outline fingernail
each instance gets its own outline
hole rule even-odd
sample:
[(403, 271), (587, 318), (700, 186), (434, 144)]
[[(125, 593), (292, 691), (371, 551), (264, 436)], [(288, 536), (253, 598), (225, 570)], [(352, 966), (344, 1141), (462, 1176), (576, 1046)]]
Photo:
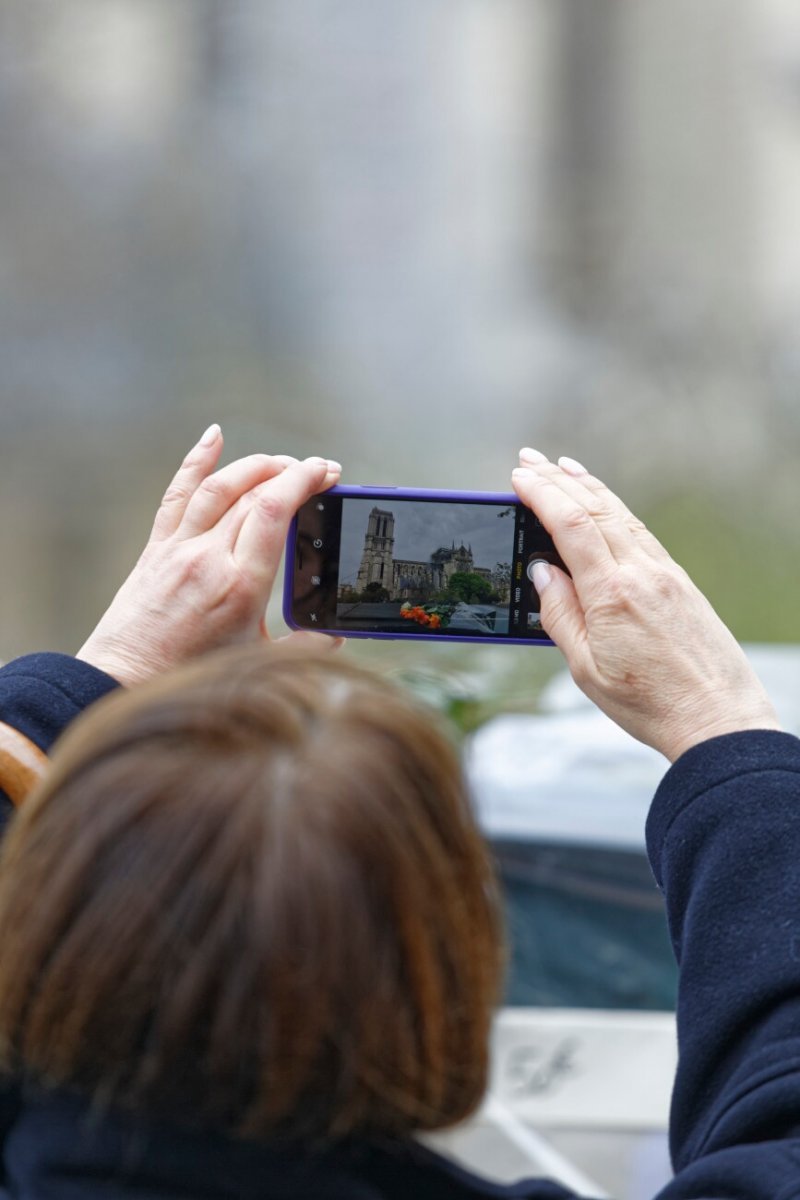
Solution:
[(342, 469), (341, 464), (334, 460), (327, 460), (327, 465), (328, 471), (332, 473), (341, 473)]
[(328, 465), (327, 460), (319, 456), (309, 456), (304, 460), (308, 464), (318, 466), (324, 466), (327, 471)]
[(205, 432), (201, 438), (199, 444), (203, 446), (210, 446), (216, 441), (221, 431), (220, 425), (217, 423), (213, 423)]
[(536, 590), (540, 595), (549, 585), (552, 581), (553, 576), (550, 565), (544, 560), (539, 559), (534, 561), (533, 566), (533, 583)]
[(558, 466), (568, 474), (572, 476), (578, 476), (588, 474), (587, 469), (579, 462), (567, 456), (563, 456), (558, 459)]
[(548, 461), (545, 455), (535, 449), (529, 447), (525, 447), (520, 450), (519, 455), (520, 460), (535, 464), (540, 464)]
[(512, 479), (516, 478), (522, 481), (529, 480), (535, 477), (534, 472), (526, 467), (517, 467), (512, 470)]

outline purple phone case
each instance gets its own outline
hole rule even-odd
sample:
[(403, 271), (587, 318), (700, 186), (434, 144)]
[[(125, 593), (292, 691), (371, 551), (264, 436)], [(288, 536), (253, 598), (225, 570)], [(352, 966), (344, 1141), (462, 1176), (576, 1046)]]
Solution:
[[(512, 493), (474, 492), (411, 488), (337, 485), (324, 494), (345, 497), (387, 499), (385, 498), (481, 502), (520, 505), (519, 497)], [(315, 630), (332, 636), (373, 640), (389, 640), (464, 642), (497, 645), (554, 646), (552, 640), (512, 637), (471, 636), (466, 634), (406, 633), (379, 633), (320, 629)], [(304, 629), (294, 621), (291, 613), (297, 521), (296, 515), (289, 528), (286, 551), (283, 599), (283, 618), (291, 629)]]

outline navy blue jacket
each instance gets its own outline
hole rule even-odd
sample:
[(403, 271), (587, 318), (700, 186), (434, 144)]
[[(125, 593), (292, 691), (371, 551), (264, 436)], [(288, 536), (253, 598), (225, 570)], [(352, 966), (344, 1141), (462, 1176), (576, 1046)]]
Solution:
[[(794, 1200), (800, 1193), (800, 740), (784, 733), (748, 732), (714, 739), (689, 751), (670, 769), (657, 792), (647, 823), (647, 853), (666, 902), (670, 931), (680, 969), (678, 1010), (679, 1062), (671, 1119), (671, 1145), (676, 1176), (656, 1200)], [(5, 1194), (25, 1200), (96, 1200), (118, 1196), (133, 1200), (172, 1200), (207, 1197), (213, 1200), (466, 1200), (487, 1197), (567, 1200), (571, 1193), (547, 1181), (527, 1180), (511, 1187), (488, 1183), (415, 1144), (345, 1144), (326, 1154), (299, 1153), (116, 1114), (100, 1120), (90, 1118), (83, 1098), (65, 1092), (21, 1097), (8, 1090), (1, 1113)], [(23, 730), (45, 750), (67, 720), (115, 685), (105, 675), (64, 656), (40, 655), (24, 658), (0, 670), (0, 719)]]

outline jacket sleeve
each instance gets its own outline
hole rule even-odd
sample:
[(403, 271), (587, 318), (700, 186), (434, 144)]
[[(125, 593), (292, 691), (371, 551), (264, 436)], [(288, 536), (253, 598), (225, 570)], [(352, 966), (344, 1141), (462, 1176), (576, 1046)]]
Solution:
[(678, 1010), (679, 1063), (672, 1102), (670, 1134), (675, 1180), (660, 1194), (663, 1200), (730, 1197), (739, 1200), (774, 1200), (778, 1196), (800, 1195), (800, 741), (791, 735), (764, 731), (729, 735), (693, 748), (671, 768), (656, 795), (647, 826), (648, 853), (657, 881), (664, 891), (670, 932), (680, 971)]
[[(19, 658), (0, 668), (0, 721), (18, 731), (46, 754), (70, 721), (92, 703), (118, 686), (117, 681), (89, 664), (66, 655), (55, 653), (36, 653)], [(5, 793), (0, 789), (0, 834), (14, 808)]]

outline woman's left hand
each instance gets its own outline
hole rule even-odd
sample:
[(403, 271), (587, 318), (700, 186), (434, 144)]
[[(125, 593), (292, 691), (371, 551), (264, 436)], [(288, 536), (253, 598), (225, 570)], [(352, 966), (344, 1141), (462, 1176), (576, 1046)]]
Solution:
[(220, 428), (214, 424), (188, 454), (164, 496), (144, 552), (77, 656), (110, 674), (124, 684), (136, 683), (218, 646), (266, 636), (264, 615), (281, 559), (291, 519), (305, 500), (337, 483), (342, 471), (338, 463), (315, 457), (299, 461), (288, 456), (251, 455), (215, 471), (223, 446)]

